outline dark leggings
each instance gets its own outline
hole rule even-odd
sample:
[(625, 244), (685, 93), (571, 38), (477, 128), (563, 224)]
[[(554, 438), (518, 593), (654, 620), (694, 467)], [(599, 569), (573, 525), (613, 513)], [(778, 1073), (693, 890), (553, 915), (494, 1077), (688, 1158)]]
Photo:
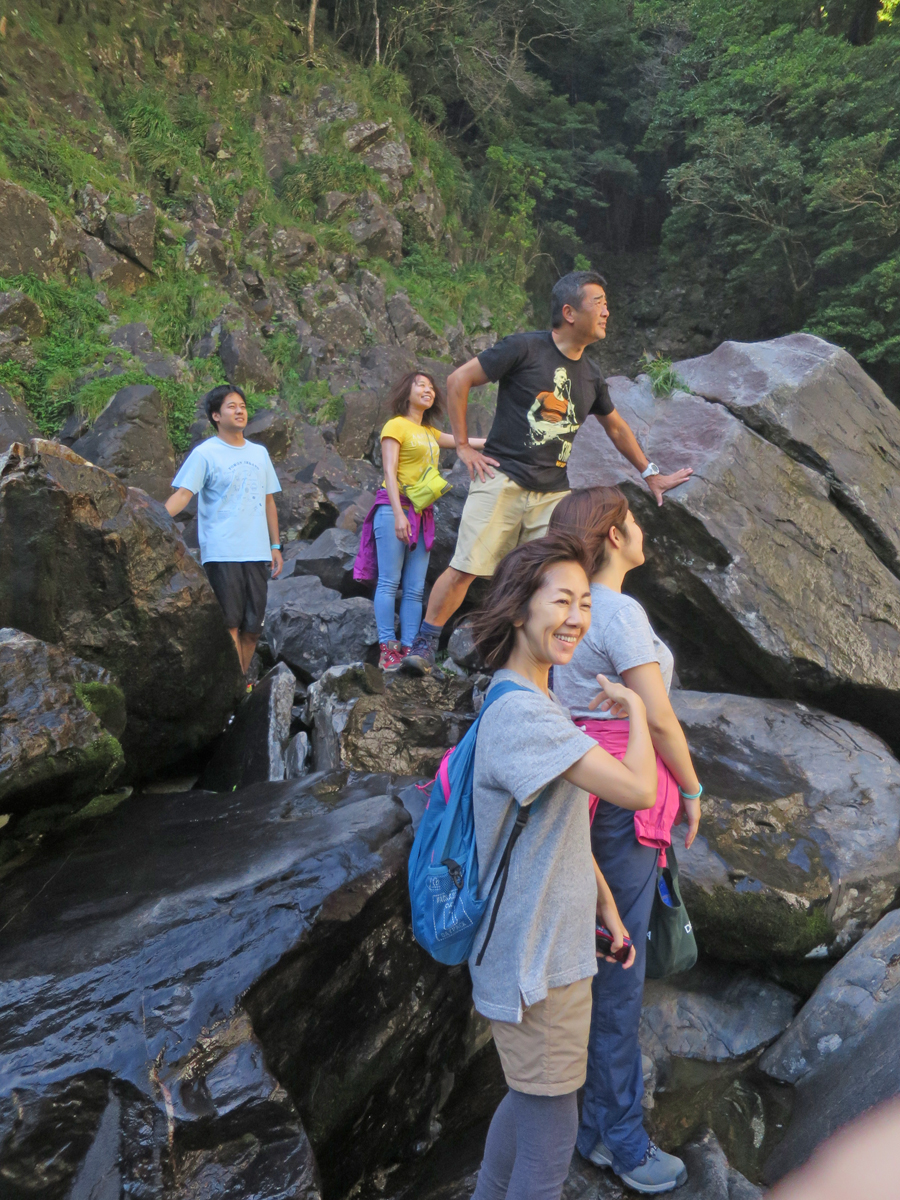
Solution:
[(472, 1200), (559, 1200), (572, 1157), (578, 1125), (577, 1092), (556, 1096), (531, 1095), (510, 1089), (496, 1110), (487, 1135), (484, 1157)]

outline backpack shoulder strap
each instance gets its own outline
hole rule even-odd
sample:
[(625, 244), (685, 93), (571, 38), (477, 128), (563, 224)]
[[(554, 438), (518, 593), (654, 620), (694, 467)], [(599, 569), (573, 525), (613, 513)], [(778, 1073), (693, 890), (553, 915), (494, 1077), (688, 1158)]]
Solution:
[(504, 680), (491, 687), (486, 695), (479, 716), (483, 714), (486, 709), (497, 700), (514, 691), (526, 692), (532, 690), (509, 680)]

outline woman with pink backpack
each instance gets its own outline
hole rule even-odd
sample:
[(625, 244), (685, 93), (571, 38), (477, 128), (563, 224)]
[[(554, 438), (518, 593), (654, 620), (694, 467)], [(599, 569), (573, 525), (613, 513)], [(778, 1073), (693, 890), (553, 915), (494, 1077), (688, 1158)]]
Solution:
[(643, 701), (655, 751), (658, 782), (655, 806), (635, 814), (592, 796), (591, 847), (637, 949), (634, 969), (625, 975), (600, 961), (593, 985), (593, 1002), (587, 1078), (577, 1145), (582, 1155), (598, 1165), (609, 1166), (637, 1193), (658, 1194), (676, 1189), (688, 1178), (682, 1161), (653, 1145), (643, 1127), (643, 1069), (638, 1039), (650, 917), (657, 886), (657, 868), (671, 843), (671, 828), (684, 814), (688, 825), (685, 846), (691, 846), (699, 825), (701, 788), (683, 732), (668, 697), (675, 662), (669, 648), (656, 636), (640, 603), (621, 591), (627, 573), (644, 562), (642, 531), (634, 519), (623, 492), (613, 487), (595, 487), (571, 491), (554, 510), (549, 530), (580, 536), (588, 550), (592, 608), (591, 627), (567, 662), (554, 669), (554, 687), (578, 728), (614, 756), (621, 756), (631, 737), (629, 717), (592, 708), (598, 674), (637, 693)]

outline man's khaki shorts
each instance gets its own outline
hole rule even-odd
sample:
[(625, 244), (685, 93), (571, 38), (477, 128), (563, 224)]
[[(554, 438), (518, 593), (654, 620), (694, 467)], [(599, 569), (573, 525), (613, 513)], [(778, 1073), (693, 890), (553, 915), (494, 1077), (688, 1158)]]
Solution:
[(455, 552), (450, 565), (460, 572), (477, 576), (492, 576), (501, 559), (519, 544), (538, 538), (546, 534), (552, 512), (568, 491), (548, 492), (527, 491), (495, 468), (495, 476), (482, 482), (476, 477), (471, 484), (461, 519)]
[(508, 1086), (516, 1091), (538, 1095), (564, 1095), (577, 1090), (585, 1083), (592, 1004), (592, 978), (586, 978), (566, 986), (550, 989), (546, 999), (524, 1009), (522, 1023), (515, 1023), (491, 1020), (491, 1028)]

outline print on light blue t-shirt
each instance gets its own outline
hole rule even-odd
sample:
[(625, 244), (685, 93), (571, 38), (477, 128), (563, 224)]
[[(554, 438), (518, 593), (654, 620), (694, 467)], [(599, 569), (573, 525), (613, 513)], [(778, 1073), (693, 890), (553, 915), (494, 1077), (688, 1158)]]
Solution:
[(282, 490), (265, 447), (246, 441), (239, 447), (231, 446), (215, 435), (194, 449), (184, 463), (172, 483), (173, 488), (184, 487), (198, 495), (198, 535), (202, 562), (240, 562), (269, 561), (271, 557), (269, 536), (265, 513), (265, 497)]

